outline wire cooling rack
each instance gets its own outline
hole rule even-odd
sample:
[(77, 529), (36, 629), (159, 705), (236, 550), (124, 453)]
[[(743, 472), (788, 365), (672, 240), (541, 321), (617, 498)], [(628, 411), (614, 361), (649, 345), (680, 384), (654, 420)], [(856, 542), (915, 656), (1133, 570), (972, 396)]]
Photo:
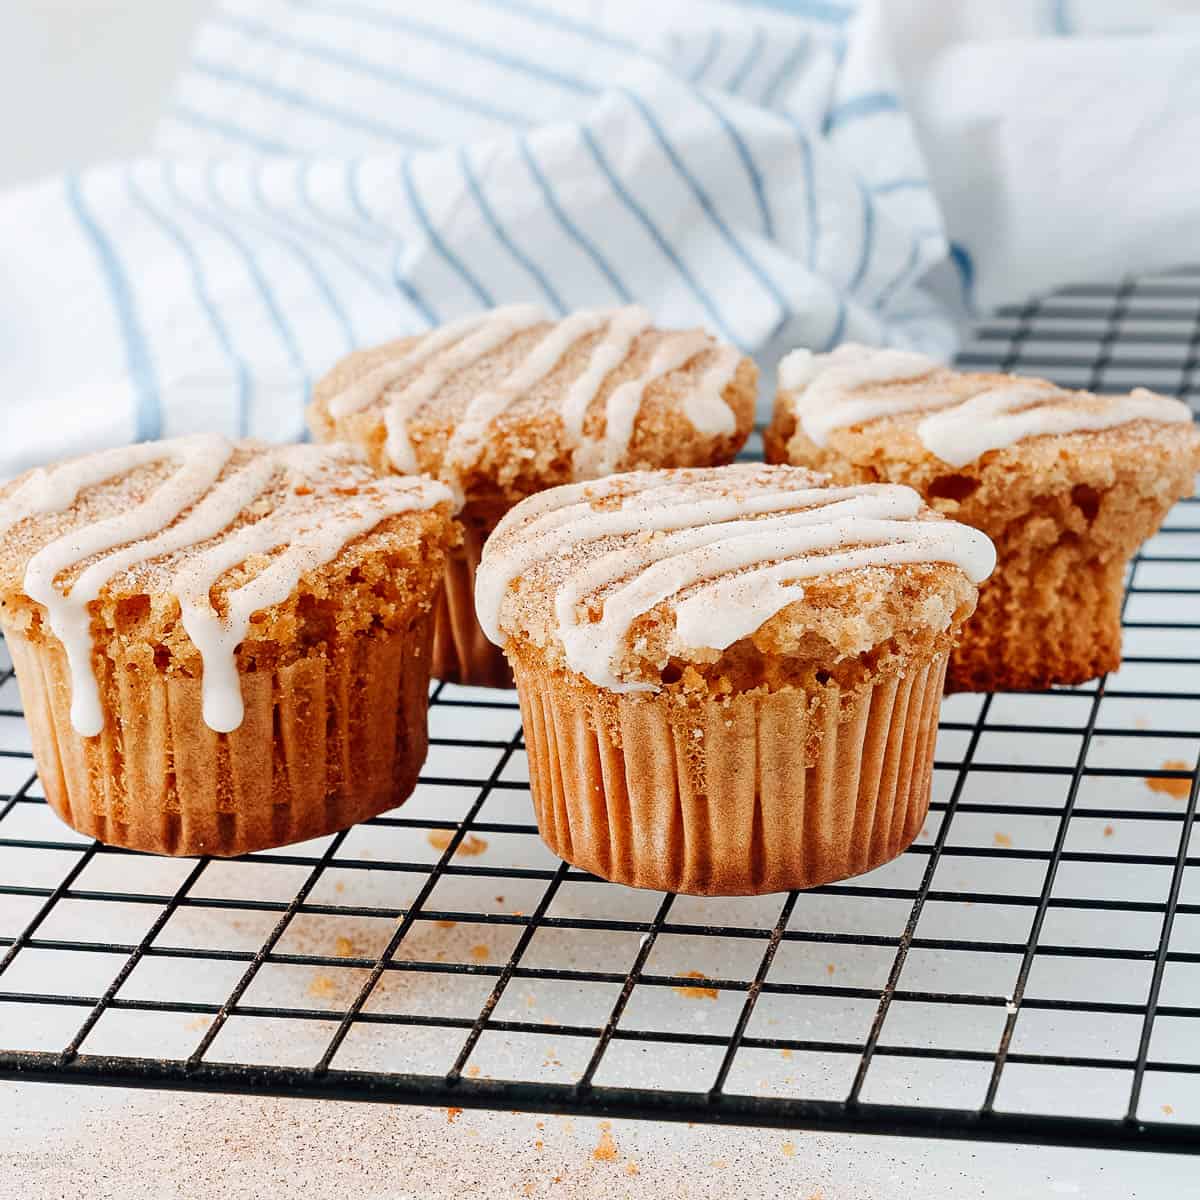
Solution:
[[(1126, 656), (1120, 672), (1076, 690), (950, 697), (943, 711), (930, 820), (914, 847), (895, 862), (860, 878), (805, 893), (746, 899), (701, 899), (633, 891), (600, 882), (552, 858), (535, 836), (517, 705), (512, 695), (438, 686), (432, 694), (430, 756), (416, 794), (400, 809), (330, 838), (231, 861), (154, 859), (91, 843), (58, 824), (41, 797), (11, 670), (0, 674), (0, 1078), (304, 1096), (1182, 1151), (1200, 1149), (1200, 858), (1187, 852), (1197, 810), (1200, 716), (1200, 502), (1183, 502), (1133, 564), (1124, 608)], [(1143, 384), (1196, 401), (1200, 392), (1200, 269), (1106, 288), (1080, 287), (990, 318), (960, 359), (966, 365), (1042, 372), (1065, 384), (1112, 390)]]

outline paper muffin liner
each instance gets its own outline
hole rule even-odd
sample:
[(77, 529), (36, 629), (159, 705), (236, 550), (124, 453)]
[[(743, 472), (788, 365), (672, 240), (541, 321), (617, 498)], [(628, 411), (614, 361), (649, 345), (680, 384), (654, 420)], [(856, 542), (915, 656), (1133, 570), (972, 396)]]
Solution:
[(980, 586), (978, 605), (951, 656), (947, 679), (947, 691), (1043, 690), (1055, 684), (1079, 684), (1119, 668), (1121, 660), (1121, 613), (1125, 565), (1124, 561), (1089, 562), (1074, 555), (1051, 555), (1034, 565), (1029, 562), (1006, 562), (1002, 553), (995, 574)]
[(529, 761), (530, 783), (540, 834), (555, 854), (596, 875), (631, 886), (696, 894), (755, 894), (805, 888), (863, 873), (901, 854), (920, 831), (928, 811), (937, 725), (947, 656), (912, 663), (907, 670), (851, 692), (830, 683), (816, 693), (797, 688), (737, 694), (727, 701), (705, 700), (679, 714), (665, 695), (607, 693), (575, 677), (566, 678), (518, 654), (514, 661)]
[(463, 545), (448, 552), (441, 590), (434, 608), (433, 677), (444, 681), (472, 686), (510, 688), (514, 685), (512, 671), (502, 651), (487, 638), (476, 617), (474, 598), (475, 575), (487, 537), (503, 515), (503, 509), (473, 510), (470, 506), (459, 515), (464, 533)]
[(69, 722), (71, 687), (65, 654), (57, 641), (33, 642), (14, 630), (5, 630), (31, 735), (35, 760), (48, 803), (70, 827), (104, 842), (161, 854), (232, 856), (328, 834), (396, 806), (410, 794), (427, 751), (427, 706), (432, 622), (426, 614), (408, 632), (357, 638), (323, 656), (303, 659), (273, 671), (240, 673), (246, 715), (240, 727), (227, 735), (214, 732), (203, 722), (200, 680), (156, 673), (116, 671), (102, 655), (95, 658), (105, 711), (105, 727), (96, 737), (82, 737)]

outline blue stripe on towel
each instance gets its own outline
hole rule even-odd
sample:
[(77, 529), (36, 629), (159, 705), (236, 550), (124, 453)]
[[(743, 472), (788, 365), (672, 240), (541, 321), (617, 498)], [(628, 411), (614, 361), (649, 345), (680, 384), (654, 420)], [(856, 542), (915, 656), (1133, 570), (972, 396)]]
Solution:
[(815, 272), (817, 268), (818, 245), (820, 231), (815, 174), (814, 157), (811, 142), (805, 134), (797, 130), (797, 138), (804, 166), (808, 253), (808, 266)]
[(833, 3), (828, 0), (741, 0), (747, 4), (755, 4), (783, 11), (792, 15), (832, 24), (841, 24), (849, 20), (855, 11), (854, 5)]
[(127, 187), (134, 202), (164, 233), (175, 245), (188, 265), (198, 304), (204, 312), (222, 349), (230, 363), (237, 381), (237, 427), (239, 435), (245, 436), (248, 430), (253, 390), (252, 379), (248, 364), (237, 351), (230, 333), (210, 290), (202, 262), (194, 244), (174, 221), (151, 202), (130, 168), (126, 170)]
[(725, 242), (772, 298), (780, 310), (776, 332), (793, 314), (785, 295), (749, 253), (722, 218), (708, 194), (683, 162), (675, 148), (667, 137), (662, 127), (643, 99), (630, 89), (620, 88), (622, 92), (638, 110), (659, 145)]
[(902, 177), (870, 185), (868, 190), (877, 195), (885, 195), (907, 190), (920, 191), (928, 191), (932, 189), (928, 178), (913, 176), (915, 177)]
[(917, 267), (920, 256), (920, 241), (914, 240), (908, 257), (903, 267), (896, 274), (879, 292), (875, 302), (875, 307), (879, 310), (885, 310), (896, 292), (910, 277)]
[(601, 89), (591, 82), (561, 73), (532, 60), (520, 58), (452, 31), (392, 12), (387, 12), (364, 5), (350, 2), (330, 3), (325, 0), (292, 0), (297, 7), (349, 20), (402, 31), (425, 40), (564, 89), (583, 94), (597, 94)]
[(413, 92), (430, 96), (464, 110), (512, 125), (528, 125), (532, 118), (479, 99), (467, 93), (455, 91), (331, 46), (286, 34), (268, 25), (221, 11), (213, 14), (212, 22), (283, 50), (306, 56), (350, 72), (364, 75), (374, 80)]
[(765, 107), (771, 107), (780, 88), (796, 71), (811, 49), (812, 40), (808, 35), (804, 35), (784, 59), (771, 77), (763, 91), (760, 102)]
[(708, 43), (702, 56), (689, 73), (689, 77), (694, 84), (702, 82), (718, 56), (723, 44), (723, 36), (720, 30), (714, 28), (710, 33)]
[(858, 263), (848, 283), (848, 291), (855, 292), (861, 285), (867, 274), (873, 250), (876, 225), (874, 206), (863, 185), (859, 184), (859, 191), (862, 209), (862, 233)]
[[(321, 222), (372, 246), (372, 251), (381, 243), (391, 244), (398, 240), (396, 236), (371, 219), (364, 219), (355, 209), (355, 219), (344, 219), (322, 207), (313, 193), (311, 181), (311, 172), (318, 159), (296, 160), (294, 178), (297, 195), (305, 209)], [(348, 164), (346, 169), (351, 169), (352, 164)]]
[(559, 13), (547, 10), (521, 0), (474, 0), (476, 2), (501, 11), (515, 13), (561, 31), (576, 34), (589, 40), (617, 50), (640, 53), (640, 48), (631, 41), (602, 29), (597, 26), (579, 21)]
[[(391, 276), (396, 286), (430, 327), (441, 323), (441, 319), (416, 286), (405, 276), (401, 262), (406, 247), (396, 238), (397, 244), (393, 257)], [(357, 174), (363, 160), (358, 159), (346, 164), (345, 180), (348, 197), (353, 208), (366, 224), (394, 237), (390, 230), (375, 218), (366, 203)]]
[(520, 134), (517, 139), (517, 145), (528, 168), (539, 187), (547, 206), (567, 234), (591, 260), (624, 304), (632, 304), (632, 294), (596, 245), (565, 212), (547, 177), (538, 164), (526, 137)]
[(306, 153), (302, 149), (256, 133), (224, 119), (205, 114), (179, 102), (173, 102), (167, 110), (167, 115), (185, 124), (220, 135), (228, 140), (248, 146), (261, 153), (272, 155), (291, 156)]
[(762, 174), (745, 141), (735, 126), (703, 90), (697, 88), (693, 94), (700, 103), (709, 110), (729, 137), (739, 158), (749, 177), (759, 211), (764, 233), (769, 240), (774, 240), (775, 235), (773, 218), (767, 198)]
[(466, 185), (490, 229), (501, 244), (533, 280), (542, 291), (558, 315), (565, 315), (566, 308), (559, 294), (540, 267), (518, 247), (501, 224), (495, 212), (489, 204), (472, 166), (466, 148), (460, 146), (457, 157)]
[(607, 179), (616, 195), (638, 221), (688, 286), (700, 304), (726, 339), (742, 346), (729, 329), (722, 315), (707, 292), (693, 275), (678, 253), (640, 205), (628, 191), (615, 173), (592, 133), (586, 126), (580, 126), (581, 138), (601, 171)]
[(840, 344), (844, 336), (848, 315), (848, 307), (845, 298), (840, 298), (834, 326), (823, 349), (828, 352)]
[(826, 115), (824, 122), (824, 131), (829, 133), (855, 120), (883, 113), (895, 113), (901, 110), (901, 103), (897, 95), (891, 92), (872, 92), (862, 94), (833, 106)]
[(326, 104), (301, 91), (280, 86), (272, 81), (254, 76), (235, 68), (194, 56), (190, 61), (190, 68), (199, 74), (257, 92), (283, 105), (341, 125), (409, 146), (433, 146), (435, 142), (416, 132), (370, 118), (357, 111)]
[(959, 242), (953, 240), (949, 245), (949, 255), (959, 275), (964, 305), (968, 312), (972, 314), (977, 312), (975, 293), (975, 270), (972, 258), (966, 247)]
[(411, 210), (424, 231), (431, 246), (460, 277), (474, 294), (481, 306), (485, 308), (495, 307), (495, 301), (491, 294), (455, 253), (449, 247), (434, 227), (415, 186), (410, 161), (406, 156), (401, 165), (402, 177)]
[(742, 61), (738, 66), (726, 86), (727, 91), (736, 94), (741, 90), (752, 71), (760, 60), (765, 44), (765, 33), (761, 26), (756, 26), (750, 45)]
[(113, 305), (124, 339), (127, 362), (135, 393), (135, 436), (137, 440), (155, 439), (162, 435), (162, 412), (160, 391), (155, 366), (145, 334), (128, 274), (112, 240), (103, 229), (87, 203), (78, 176), (70, 173), (64, 180), (66, 200), (81, 229), (91, 244), (109, 288)]
[(310, 391), (311, 381), (295, 335), (285, 317), (272, 288), (254, 254), (238, 233), (213, 212), (201, 208), (183, 196), (175, 178), (175, 167), (173, 161), (165, 160), (163, 167), (163, 180), (177, 207), (190, 213), (194, 218), (223, 236), (240, 255), (280, 338), (290, 361), (301, 377), (306, 399)]

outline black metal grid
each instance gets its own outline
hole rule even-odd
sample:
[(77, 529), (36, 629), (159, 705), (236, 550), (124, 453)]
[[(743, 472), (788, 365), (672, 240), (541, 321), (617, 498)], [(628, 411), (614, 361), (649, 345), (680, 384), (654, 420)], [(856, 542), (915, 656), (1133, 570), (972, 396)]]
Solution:
[[(416, 794), (405, 808), (325, 840), (225, 863), (153, 859), (86, 841), (55, 822), (37, 789), (11, 671), (0, 664), (0, 1041), (0, 1078), (289, 1095), (1179, 1151), (1200, 1149), (1200, 857), (1188, 853), (1200, 787), (1200, 500), (1183, 503), (1133, 564), (1125, 602), (1126, 658), (1119, 674), (1074, 690), (951, 698), (943, 711), (930, 825), (898, 862), (858, 879), (790, 896), (705, 901), (617, 889), (549, 858), (529, 813), (517, 706), (512, 696), (437, 686), (431, 696), (432, 755)], [(1103, 287), (1082, 287), (994, 315), (960, 357), (964, 365), (1042, 372), (1066, 384), (1115, 389), (1142, 382), (1196, 402), (1200, 395), (1200, 270)], [(1149, 790), (1147, 779), (1186, 781), (1186, 796)]]

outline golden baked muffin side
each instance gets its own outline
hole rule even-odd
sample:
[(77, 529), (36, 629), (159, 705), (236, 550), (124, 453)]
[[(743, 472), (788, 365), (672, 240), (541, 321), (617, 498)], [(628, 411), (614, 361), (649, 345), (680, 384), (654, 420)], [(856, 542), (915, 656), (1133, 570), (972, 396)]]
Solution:
[(745, 464), (720, 468), (631, 473), (542, 493), (508, 513), (486, 546), (477, 582), (477, 605), (484, 630), (506, 649), (518, 681), (538, 829), (555, 853), (605, 878), (635, 886), (708, 894), (745, 894), (808, 887), (865, 871), (899, 854), (915, 837), (927, 812), (937, 718), (948, 656), (995, 556), (985, 536), (933, 513), (910, 488), (830, 486), (826, 479), (802, 469)]
[(428, 332), (350, 355), (317, 384), (308, 417), (316, 438), (352, 441), (381, 471), (424, 472), (444, 481), (463, 497), (464, 544), (448, 561), (445, 585), (435, 620), (435, 677), (466, 683), (511, 687), (511, 674), (504, 658), (479, 631), (473, 608), (474, 577), (482, 544), (505, 512), (526, 497), (553, 486), (639, 468), (714, 465), (731, 461), (752, 429), (758, 372), (752, 360), (700, 330), (664, 331), (639, 307), (577, 312), (557, 321), (531, 305), (514, 305), (463, 319)]
[(0, 490), (0, 623), (11, 651), (47, 799), (63, 819), (83, 833), (132, 848), (172, 854), (235, 854), (326, 834), (400, 803), (410, 791), (425, 753), (432, 607), (447, 550), (457, 538), (448, 491), (429, 480), (381, 479), (347, 447), (273, 447), (208, 434), (106, 451), (28, 473)]
[(1173, 502), (1192, 493), (1200, 459), (1200, 435), (1183, 403), (1139, 390), (1128, 396), (1101, 396), (1061, 389), (1046, 381), (1001, 374), (963, 374), (918, 355), (849, 345), (827, 356), (802, 352), (782, 364), (774, 416), (764, 438), (768, 460), (819, 469), (842, 483), (891, 481), (916, 488), (938, 511), (986, 532), (998, 549), (998, 569), (981, 588), (978, 608), (952, 658), (947, 684), (951, 690), (1033, 689), (1085, 681), (1120, 666), (1120, 609), (1125, 568), (1140, 544), (1157, 530)]

